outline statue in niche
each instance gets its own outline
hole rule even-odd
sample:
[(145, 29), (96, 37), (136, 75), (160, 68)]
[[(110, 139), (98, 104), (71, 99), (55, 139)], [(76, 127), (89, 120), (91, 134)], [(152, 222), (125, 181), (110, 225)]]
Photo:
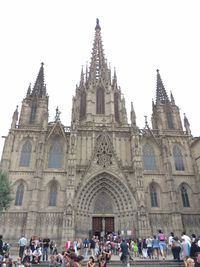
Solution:
[(65, 210), (64, 213), (65, 217), (67, 215), (72, 215), (72, 206), (70, 205), (68, 205)]

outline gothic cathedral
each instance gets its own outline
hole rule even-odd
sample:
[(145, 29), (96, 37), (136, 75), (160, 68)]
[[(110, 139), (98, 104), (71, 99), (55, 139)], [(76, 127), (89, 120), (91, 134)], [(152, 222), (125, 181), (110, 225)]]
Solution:
[(112, 76), (105, 57), (102, 42), (100, 25), (97, 18), (90, 66), (81, 71), (80, 82), (75, 91), (75, 95), (72, 100), (71, 127), (64, 126), (60, 119), (60, 113), (57, 108), (54, 122), (48, 122), (48, 96), (44, 80), (44, 67), (42, 63), (33, 89), (30, 85), (22, 102), (20, 114), (17, 107), (13, 115), (11, 127), (5, 140), (1, 161), (1, 170), (7, 173), (12, 185), (13, 200), (9, 209), (0, 216), (1, 231), (5, 240), (18, 240), (22, 233), (29, 237), (36, 235), (43, 237), (48, 237), (56, 241), (58, 245), (63, 245), (67, 239), (84, 238), (94, 234), (102, 237), (109, 232), (115, 232), (121, 235), (142, 237), (156, 233), (158, 229), (162, 229), (167, 235), (172, 231), (179, 235), (184, 229), (189, 234), (198, 233), (200, 226), (200, 179), (199, 175), (200, 165), (200, 138), (192, 136), (188, 119), (184, 117), (184, 130), (178, 107), (172, 94), (168, 95), (157, 69), (157, 77), (156, 98), (152, 105), (151, 127), (146, 120), (145, 128), (141, 129), (137, 126), (136, 117), (133, 105), (131, 106), (130, 123), (128, 123), (125, 101), (117, 81), (117, 76), (115, 70)]

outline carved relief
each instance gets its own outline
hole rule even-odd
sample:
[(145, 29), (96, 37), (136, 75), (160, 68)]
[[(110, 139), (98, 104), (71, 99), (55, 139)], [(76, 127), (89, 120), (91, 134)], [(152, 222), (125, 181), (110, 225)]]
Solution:
[(102, 166), (104, 167), (108, 167), (106, 166), (112, 165), (112, 155), (111, 142), (108, 135), (102, 134), (104, 135), (101, 135), (97, 138), (96, 153), (97, 160), (97, 164)]

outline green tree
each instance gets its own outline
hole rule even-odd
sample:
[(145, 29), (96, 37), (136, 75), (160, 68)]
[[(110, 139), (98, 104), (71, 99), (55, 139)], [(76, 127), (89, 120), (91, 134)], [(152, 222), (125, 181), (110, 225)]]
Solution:
[(0, 172), (0, 212), (6, 209), (10, 206), (10, 202), (12, 201), (11, 192), (11, 185), (8, 179), (8, 176), (6, 174), (1, 171)]

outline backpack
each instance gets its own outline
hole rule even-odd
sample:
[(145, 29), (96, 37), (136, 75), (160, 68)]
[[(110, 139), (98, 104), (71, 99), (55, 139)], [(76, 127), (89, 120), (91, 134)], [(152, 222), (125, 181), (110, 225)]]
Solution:
[(160, 233), (159, 238), (160, 241), (165, 241), (165, 235), (162, 233)]

